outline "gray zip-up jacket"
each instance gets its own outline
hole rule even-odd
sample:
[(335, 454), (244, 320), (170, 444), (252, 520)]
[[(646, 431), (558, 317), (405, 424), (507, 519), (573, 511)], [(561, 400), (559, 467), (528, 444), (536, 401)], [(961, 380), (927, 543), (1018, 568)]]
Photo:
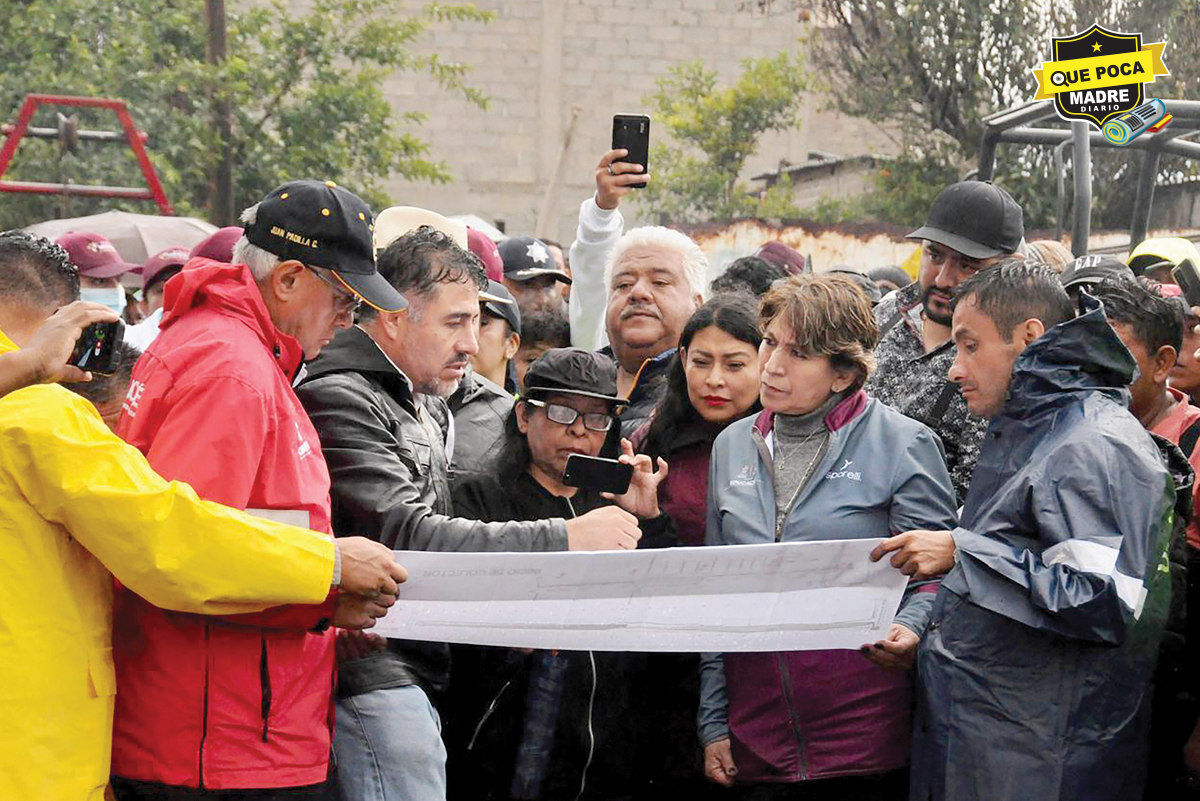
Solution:
[[(565, 521), (560, 518), (530, 522), (487, 523), (453, 517), (444, 436), (437, 418), (446, 419), (445, 402), (413, 394), (411, 383), (365, 332), (356, 327), (341, 333), (309, 367), (308, 376), (296, 391), (318, 432), (331, 479), (332, 525), (336, 536), (360, 535), (375, 539), (394, 549), (444, 551), (547, 551), (567, 549)], [(344, 696), (373, 690), (418, 683), (427, 691), (442, 691), (447, 681), (449, 652), (445, 645), (392, 640), (387, 653), (343, 665), (339, 674), (339, 693)]]
[[(916, 529), (952, 529), (955, 524), (955, 495), (937, 437), (928, 427), (857, 391), (844, 399), (824, 418), (830, 433), (827, 450), (812, 479), (799, 490), (780, 526), (776, 526), (772, 418), (768, 412), (733, 423), (715, 439), (710, 464), (706, 542), (710, 545), (876, 538)], [(706, 654), (702, 657), (699, 732), (703, 744), (731, 734), (735, 761), (743, 780), (796, 781), (833, 776), (882, 772), (903, 766), (908, 761), (909, 712), (907, 676), (885, 672), (854, 651), (816, 651), (784, 654)], [(921, 592), (915, 584), (907, 594), (895, 619), (921, 636), (927, 623), (937, 583), (928, 583)]]

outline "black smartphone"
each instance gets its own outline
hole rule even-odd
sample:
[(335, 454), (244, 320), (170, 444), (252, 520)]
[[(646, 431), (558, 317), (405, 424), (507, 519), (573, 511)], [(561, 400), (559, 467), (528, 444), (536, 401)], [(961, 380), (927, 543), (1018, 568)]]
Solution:
[[(642, 174), (648, 174), (648, 161), (650, 116), (638, 114), (617, 114), (613, 116), (612, 149), (624, 148), (628, 154), (617, 161), (642, 164)], [(645, 188), (644, 184), (632, 184), (633, 188), (640, 189)]]
[(1191, 259), (1184, 259), (1171, 270), (1171, 274), (1182, 291), (1189, 305), (1194, 306), (1200, 306), (1200, 272)]
[(112, 375), (115, 371), (114, 362), (118, 343), (122, 341), (124, 332), (124, 323), (119, 320), (108, 323), (95, 323), (86, 327), (81, 334), (68, 363), (87, 371), (102, 375)]
[(632, 476), (633, 467), (613, 459), (594, 457), (578, 454), (572, 454), (568, 457), (562, 481), (565, 485), (605, 492), (609, 492), (620, 495), (628, 491)]

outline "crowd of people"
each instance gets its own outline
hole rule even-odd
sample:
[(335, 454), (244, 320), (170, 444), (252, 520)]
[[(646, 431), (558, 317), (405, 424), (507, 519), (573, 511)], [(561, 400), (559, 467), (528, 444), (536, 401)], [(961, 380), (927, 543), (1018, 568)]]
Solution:
[[(730, 263), (712, 282), (705, 252), (682, 231), (656, 226), (625, 229), (620, 202), (650, 177), (615, 150), (602, 156), (571, 247), (526, 235), (495, 240), (430, 210), (397, 206), (377, 213), (334, 181), (288, 181), (194, 248), (174, 247), (133, 266), (99, 233), (69, 232), (55, 244), (19, 231), (0, 233), (0, 518), (8, 569), (0, 606), (0, 700), (9, 746), (0, 751), (0, 797), (16, 799), (422, 801), (725, 798), (831, 801), (1200, 798), (1200, 614), (1200, 532), (1193, 513), (1200, 457), (1200, 316), (1172, 282), (1169, 268), (1200, 255), (1188, 240), (1146, 240), (1123, 261), (1101, 253), (1074, 258), (1057, 242), (1026, 242), (1021, 206), (999, 185), (967, 180), (943, 188), (912, 238), (922, 248), (916, 279), (889, 265), (817, 265), (780, 241)], [(887, 636), (856, 649), (771, 653), (658, 653), (538, 651), (384, 638), (366, 631), (396, 603), (406, 574), (392, 551), (592, 551), (880, 539), (872, 554), (909, 578)], [(66, 362), (83, 328), (121, 316), (129, 323), (111, 375), (90, 375)], [(616, 495), (563, 480), (573, 454), (616, 458), (633, 468), (629, 491)]]

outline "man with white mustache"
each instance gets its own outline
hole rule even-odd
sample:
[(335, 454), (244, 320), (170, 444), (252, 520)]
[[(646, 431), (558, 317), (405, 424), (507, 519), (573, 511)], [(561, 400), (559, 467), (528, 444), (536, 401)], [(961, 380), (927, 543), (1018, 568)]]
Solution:
[(621, 237), (611, 252), (605, 271), (605, 282), (608, 294), (605, 320), (610, 346), (606, 350), (618, 363), (618, 393), (630, 401), (620, 418), (623, 435), (630, 436), (648, 417), (661, 398), (665, 385), (666, 368), (678, 347), (681, 332), (691, 316), (704, 302), (703, 292), (707, 270), (707, 259), (696, 243), (683, 233), (663, 227), (652, 226), (633, 229)]

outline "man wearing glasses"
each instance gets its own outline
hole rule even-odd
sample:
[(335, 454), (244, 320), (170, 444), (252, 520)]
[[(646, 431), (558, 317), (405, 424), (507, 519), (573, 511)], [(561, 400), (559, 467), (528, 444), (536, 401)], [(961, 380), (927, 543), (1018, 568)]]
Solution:
[[(292, 388), (304, 360), (316, 357), (338, 329), (349, 328), (360, 302), (385, 313), (401, 312), (409, 304), (375, 269), (372, 214), (361, 198), (327, 180), (285, 183), (243, 214), (244, 234), (234, 247), (232, 265), (197, 257), (165, 285), (162, 330), (135, 367), (117, 433), (144, 453), (158, 474), (190, 483), (204, 499), (331, 534), (330, 479), (320, 441)], [(333, 594), (321, 605), (276, 607), (259, 614), (226, 616), (184, 615), (159, 609), (125, 589), (114, 598), (114, 650), (118, 690), (114, 725), (113, 786), (118, 799), (268, 799), (286, 790), (289, 798), (326, 799), (333, 792), (328, 777), (333, 718), (334, 634), (328, 627), (350, 625), (383, 612), (350, 596)]]
[(932, 203), (927, 224), (907, 236), (922, 243), (918, 281), (886, 296), (874, 309), (881, 336), (875, 351), (878, 367), (864, 387), (870, 395), (932, 428), (941, 439), (959, 504), (963, 504), (988, 421), (970, 413), (955, 384), (948, 379), (948, 371), (957, 353), (950, 336), (951, 315), (950, 304), (957, 286), (975, 273), (1020, 250), (1024, 234), (1022, 209), (1005, 190), (986, 181), (961, 181), (942, 190)]

